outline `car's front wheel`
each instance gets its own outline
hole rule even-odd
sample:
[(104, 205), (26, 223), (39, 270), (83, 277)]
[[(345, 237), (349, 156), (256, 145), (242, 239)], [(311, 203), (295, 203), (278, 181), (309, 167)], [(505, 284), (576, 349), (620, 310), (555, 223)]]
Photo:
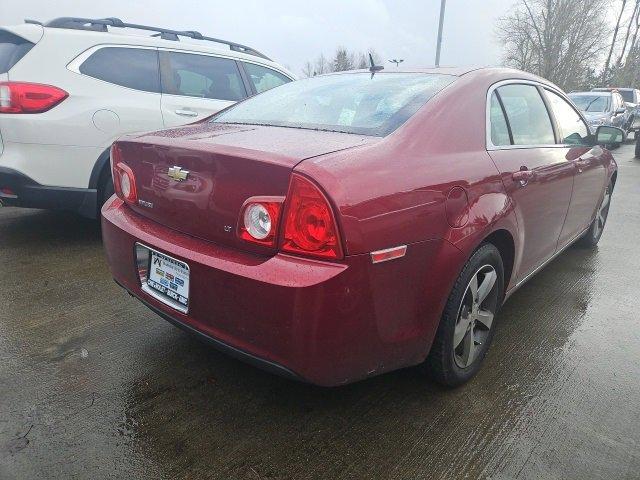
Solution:
[(503, 262), (498, 250), (493, 244), (484, 244), (474, 253), (465, 265), (456, 282), (449, 296), (433, 345), (425, 363), (428, 373), (437, 381), (448, 386), (457, 386), (467, 381), (477, 373), (489, 347), (494, 333), (494, 320), (503, 299), (504, 281)]

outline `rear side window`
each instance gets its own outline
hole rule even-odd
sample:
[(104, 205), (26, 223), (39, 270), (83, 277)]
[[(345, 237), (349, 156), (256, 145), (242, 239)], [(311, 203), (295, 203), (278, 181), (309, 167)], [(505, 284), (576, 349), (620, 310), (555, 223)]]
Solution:
[(551, 121), (543, 100), (535, 86), (526, 84), (513, 84), (500, 87), (497, 90), (504, 106), (511, 131), (514, 145), (540, 145), (555, 144), (555, 139)]
[(158, 52), (154, 49), (127, 48), (115, 47), (106, 47), (96, 51), (86, 60), (82, 64), (79, 69), (81, 73), (114, 84), (138, 90), (158, 93), (160, 90)]
[(559, 127), (562, 138), (561, 143), (576, 145), (584, 144), (589, 134), (588, 128), (580, 116), (569, 103), (565, 101), (562, 97), (552, 91), (546, 90), (546, 95)]
[(4, 30), (0, 30), (0, 74), (7, 73), (34, 45), (34, 44), (16, 35)]
[(162, 92), (167, 94), (233, 101), (237, 101), (246, 97), (246, 91), (237, 65), (234, 60), (216, 57), (186, 53), (170, 52), (160, 52), (161, 60)]
[(265, 91), (291, 81), (292, 80), (278, 72), (266, 67), (249, 63), (244, 63), (244, 67), (257, 93)]

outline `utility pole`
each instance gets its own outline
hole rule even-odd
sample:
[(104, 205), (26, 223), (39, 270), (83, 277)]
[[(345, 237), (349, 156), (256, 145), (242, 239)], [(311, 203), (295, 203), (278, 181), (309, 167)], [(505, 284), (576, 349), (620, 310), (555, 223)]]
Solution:
[(398, 68), (399, 64), (403, 62), (405, 60), (403, 59), (390, 59), (389, 62), (394, 63), (395, 63)]
[(439, 67), (440, 63), (440, 58), (442, 38), (442, 34), (444, 19), (446, 0), (441, 0), (439, 24), (437, 40), (437, 44), (435, 64), (436, 67)]

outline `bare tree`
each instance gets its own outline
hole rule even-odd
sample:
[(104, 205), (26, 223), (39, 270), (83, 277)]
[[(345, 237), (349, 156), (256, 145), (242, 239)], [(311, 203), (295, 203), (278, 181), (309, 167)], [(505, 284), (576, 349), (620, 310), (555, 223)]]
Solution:
[(608, 45), (608, 31), (602, 27), (607, 24), (605, 18), (609, 0), (520, 0), (513, 11), (500, 19), (497, 28), (497, 36), (505, 46), (504, 62), (508, 65), (537, 74), (554, 82), (567, 90), (584, 82), (585, 76), (601, 57)]
[(621, 20), (627, 4), (627, 0), (622, 0), (622, 4), (613, 33), (613, 39), (612, 37), (610, 48), (607, 56), (602, 74), (602, 78), (603, 84), (609, 73), (609, 67), (611, 59), (615, 45), (620, 25)]
[(626, 31), (625, 37), (622, 49), (616, 63), (617, 67), (621, 65), (625, 56), (626, 51), (631, 30), (640, 9), (640, 0), (635, 0), (634, 9), (628, 21)]
[(308, 78), (314, 76), (315, 76), (315, 72), (313, 64), (309, 61), (307, 61), (304, 65), (302, 71), (303, 77)]
[(332, 71), (331, 66), (324, 55), (325, 54), (320, 54), (318, 58), (315, 63), (315, 75), (320, 75), (326, 73), (328, 73)]

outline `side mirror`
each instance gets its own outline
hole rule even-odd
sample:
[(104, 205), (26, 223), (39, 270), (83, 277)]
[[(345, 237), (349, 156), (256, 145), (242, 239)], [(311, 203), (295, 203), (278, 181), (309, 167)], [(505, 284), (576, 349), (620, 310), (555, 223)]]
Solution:
[(624, 133), (622, 129), (616, 127), (603, 125), (598, 127), (595, 134), (596, 144), (601, 145), (618, 145), (622, 143), (624, 139)]
[(626, 109), (624, 108), (618, 108), (615, 112), (615, 114), (622, 114), (626, 112)]

